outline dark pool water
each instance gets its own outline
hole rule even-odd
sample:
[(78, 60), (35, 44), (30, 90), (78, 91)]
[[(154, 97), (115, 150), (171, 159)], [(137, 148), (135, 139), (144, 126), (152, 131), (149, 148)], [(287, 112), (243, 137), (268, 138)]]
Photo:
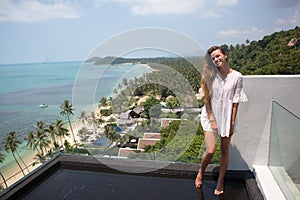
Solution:
[(126, 200), (172, 200), (215, 199), (240, 199), (245, 200), (249, 199), (247, 193), (245, 186), (241, 183), (236, 183), (224, 182), (226, 183), (224, 194), (219, 197), (212, 193), (216, 186), (216, 181), (204, 181), (202, 188), (197, 190), (194, 187), (194, 180), (192, 179), (158, 177), (144, 176), (132, 174), (116, 174), (99, 172), (64, 169), (60, 169), (28, 193), (23, 199), (39, 199), (43, 200), (54, 199), (56, 200), (63, 199), (73, 200), (80, 199)]

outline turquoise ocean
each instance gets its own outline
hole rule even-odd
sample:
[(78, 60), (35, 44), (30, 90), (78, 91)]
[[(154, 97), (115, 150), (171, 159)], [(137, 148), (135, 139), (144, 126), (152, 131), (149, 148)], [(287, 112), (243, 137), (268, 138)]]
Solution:
[[(99, 65), (95, 65), (91, 63), (78, 62), (64, 62), (42, 63), (18, 64), (4, 64), (0, 65), (0, 134), (1, 150), (3, 153), (3, 144), (6, 134), (12, 131), (16, 132), (21, 140), (33, 127), (37, 121), (53, 122), (57, 119), (65, 119), (59, 115), (61, 110), (59, 106), (66, 99), (72, 103), (72, 94), (74, 86), (79, 76), (84, 88), (84, 82), (101, 82), (101, 86), (98, 86), (95, 95), (98, 100), (103, 96), (108, 97), (112, 96), (114, 88), (125, 78), (128, 79), (136, 77), (140, 77), (145, 73), (153, 71), (144, 65), (135, 64), (107, 65), (109, 66)], [(47, 104), (48, 108), (41, 108), (40, 104)]]

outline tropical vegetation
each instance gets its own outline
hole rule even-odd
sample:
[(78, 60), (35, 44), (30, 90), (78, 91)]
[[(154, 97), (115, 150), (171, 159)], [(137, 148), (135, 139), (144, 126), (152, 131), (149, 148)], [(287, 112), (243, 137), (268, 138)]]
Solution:
[[(4, 183), (6, 188), (8, 187), (6, 180), (2, 172), (0, 170), (0, 175)], [(2, 164), (5, 159), (5, 155), (4, 154), (0, 152), (0, 164), (1, 162)], [(2, 187), (4, 186), (0, 185), (0, 191), (4, 188)]]
[(300, 27), (294, 27), (296, 28), (286, 31), (279, 31), (274, 33), (270, 35), (264, 36), (261, 40), (255, 41), (251, 41), (247, 40), (245, 44), (229, 45), (222, 45), (228, 51), (229, 55), (229, 63), (232, 67), (240, 72), (245, 75), (264, 75), (287, 74), (300, 74)]
[(5, 145), (5, 149), (7, 152), (11, 152), (13, 157), (20, 169), (23, 175), (25, 176), (24, 170), (23, 169), (20, 164), (17, 158), (16, 157), (15, 153), (17, 153), (18, 145), (22, 143), (21, 142), (18, 138), (17, 139), (16, 132), (8, 132), (10, 133), (6, 134)]
[(60, 106), (60, 108), (63, 110), (59, 113), (62, 115), (66, 117), (67, 117), (69, 125), (73, 138), (74, 143), (76, 144), (76, 141), (74, 133), (71, 122), (70, 117), (70, 115), (74, 115), (73, 110), (72, 104), (70, 104), (68, 100), (64, 100), (64, 101)]

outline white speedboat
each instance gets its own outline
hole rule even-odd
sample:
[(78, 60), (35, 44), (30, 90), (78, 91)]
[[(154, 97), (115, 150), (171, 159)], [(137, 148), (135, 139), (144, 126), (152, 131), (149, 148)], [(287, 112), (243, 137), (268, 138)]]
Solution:
[(47, 108), (49, 106), (46, 104), (42, 104), (41, 103), (40, 108)]

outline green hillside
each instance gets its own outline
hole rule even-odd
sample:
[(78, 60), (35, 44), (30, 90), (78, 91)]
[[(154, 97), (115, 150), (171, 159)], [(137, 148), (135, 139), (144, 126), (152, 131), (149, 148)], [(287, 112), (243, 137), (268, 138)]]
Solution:
[[(287, 74), (300, 74), (300, 27), (295, 27), (294, 29), (276, 32), (270, 35), (264, 36), (261, 40), (255, 41), (246, 41), (245, 44), (230, 45), (226, 44), (222, 45), (223, 48), (228, 51), (230, 67), (239, 71), (245, 75), (264, 75)], [(97, 65), (107, 64), (136, 63), (148, 63), (146, 64), (155, 63), (166, 64), (176, 68), (188, 66), (182, 62), (182, 58), (171, 57), (169, 58), (164, 57), (150, 58), (121, 58), (109, 56), (104, 58), (95, 57), (88, 60), (85, 62), (93, 62)], [(200, 59), (191, 57), (190, 56), (189, 61), (193, 60), (196, 63), (191, 63), (198, 67), (204, 63)], [(185, 71), (185, 69), (180, 71)]]
[(300, 27), (295, 27), (297, 28), (286, 31), (282, 31), (276, 32), (270, 35), (264, 36), (263, 39), (256, 41), (251, 41), (253, 42), (246, 41), (246, 44), (238, 44), (234, 46), (222, 45), (228, 51), (229, 55), (229, 63), (231, 67), (239, 71), (245, 75), (262, 75), (285, 74), (300, 74)]

